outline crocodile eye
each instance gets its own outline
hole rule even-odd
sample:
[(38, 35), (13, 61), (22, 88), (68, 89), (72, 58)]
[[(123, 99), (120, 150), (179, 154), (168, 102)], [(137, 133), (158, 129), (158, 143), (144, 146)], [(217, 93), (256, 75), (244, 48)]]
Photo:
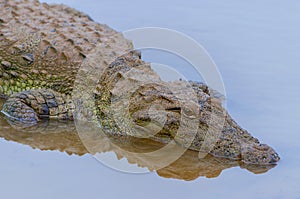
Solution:
[(34, 62), (34, 58), (33, 54), (24, 54), (22, 57), (28, 64), (32, 64)]
[(1, 64), (1, 65), (5, 71), (6, 70), (9, 69), (12, 65), (10, 62), (6, 61), (2, 61)]
[(182, 107), (182, 113), (186, 116), (192, 119), (195, 119), (196, 118), (196, 114), (195, 111), (188, 107)]

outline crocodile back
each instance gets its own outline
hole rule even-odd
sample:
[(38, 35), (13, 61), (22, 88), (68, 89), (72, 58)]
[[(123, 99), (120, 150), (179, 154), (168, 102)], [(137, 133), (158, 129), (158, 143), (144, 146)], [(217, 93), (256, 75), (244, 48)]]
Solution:
[(88, 15), (64, 5), (50, 5), (36, 1), (25, 0), (17, 1), (0, 0), (0, 61), (1, 65), (0, 70), (0, 93), (8, 95), (14, 92), (19, 92), (23, 90), (42, 88), (49, 88), (62, 93), (71, 94), (75, 77), (82, 62), (88, 55), (94, 49), (101, 44), (105, 47), (117, 42), (120, 49), (112, 49), (112, 51), (124, 50), (128, 50), (132, 49), (132, 44), (119, 33), (105, 25), (93, 21)]

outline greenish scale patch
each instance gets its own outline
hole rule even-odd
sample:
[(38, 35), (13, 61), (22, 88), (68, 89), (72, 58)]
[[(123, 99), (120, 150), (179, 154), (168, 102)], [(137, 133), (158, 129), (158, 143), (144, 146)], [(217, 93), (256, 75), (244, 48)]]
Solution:
[[(0, 94), (3, 94), (8, 96), (14, 93), (32, 89), (51, 88), (60, 92), (65, 93), (66, 89), (69, 89), (63, 84), (61, 84), (62, 80), (58, 75), (44, 74), (40, 73), (38, 74), (27, 72), (22, 74), (14, 73), (17, 69), (13, 67), (10, 67), (9, 70), (5, 71), (1, 71), (0, 86)], [(16, 64), (12, 63), (12, 66), (16, 66)]]
[(0, 79), (0, 93), (4, 94), (5, 95), (10, 95), (13, 93), (15, 93), (27, 90), (43, 88), (38, 84), (34, 84), (34, 81), (32, 80), (6, 80)]

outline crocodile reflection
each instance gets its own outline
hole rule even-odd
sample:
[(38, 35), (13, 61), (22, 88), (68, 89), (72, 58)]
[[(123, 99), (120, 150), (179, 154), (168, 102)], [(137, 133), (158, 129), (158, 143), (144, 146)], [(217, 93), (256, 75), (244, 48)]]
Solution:
[[(245, 165), (239, 161), (232, 160), (223, 158), (219, 158), (208, 155), (203, 158), (198, 158), (198, 152), (188, 150), (175, 161), (168, 165), (162, 168), (160, 167), (161, 163), (159, 159), (140, 156), (138, 154), (156, 150), (162, 148), (164, 144), (147, 139), (139, 139), (131, 137), (122, 137), (122, 138), (104, 135), (90, 133), (86, 133), (86, 136), (80, 137), (77, 132), (74, 122), (68, 121), (48, 120), (31, 127), (21, 128), (13, 127), (14, 125), (8, 123), (2, 115), (0, 117), (0, 137), (1, 137), (8, 141), (12, 141), (31, 146), (33, 149), (48, 150), (56, 150), (61, 152), (65, 152), (70, 155), (76, 155), (81, 156), (87, 154), (95, 155), (97, 153), (114, 152), (119, 159), (126, 158), (130, 164), (136, 164), (140, 167), (145, 167), (152, 171), (155, 170), (159, 176), (166, 178), (172, 178), (190, 181), (202, 176), (209, 178), (214, 178), (219, 176), (223, 170), (230, 168), (239, 166), (246, 169), (251, 172), (256, 174), (265, 173), (276, 165), (266, 165), (262, 166), (254, 165)], [(87, 150), (86, 145), (93, 146)], [(0, 108), (2, 104), (0, 99)], [(135, 155), (131, 155), (133, 151)], [(98, 138), (94, 139), (96, 135)]]

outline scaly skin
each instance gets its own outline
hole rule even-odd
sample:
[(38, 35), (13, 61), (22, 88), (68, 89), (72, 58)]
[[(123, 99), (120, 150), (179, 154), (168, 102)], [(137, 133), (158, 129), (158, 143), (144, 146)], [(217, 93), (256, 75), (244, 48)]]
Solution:
[[(277, 153), (269, 146), (262, 144), (246, 131), (239, 127), (224, 109), (219, 99), (213, 96), (212, 92), (202, 83), (180, 81), (171, 83), (162, 81), (149, 65), (141, 60), (138, 52), (132, 51), (132, 44), (116, 32), (108, 27), (94, 22), (87, 16), (66, 6), (41, 4), (36, 1), (26, 1), (14, 2), (0, 0), (0, 60), (1, 65), (0, 82), (0, 94), (9, 97), (3, 108), (2, 112), (14, 120), (21, 121), (26, 124), (36, 123), (45, 118), (73, 119), (74, 107), (90, 106), (86, 90), (89, 86), (92, 73), (102, 71), (102, 76), (97, 77), (98, 83), (92, 91), (96, 106), (83, 115), (94, 114), (108, 134), (126, 136), (145, 137), (167, 143), (174, 139), (179, 144), (193, 150), (210, 153), (215, 156), (241, 160), (246, 163), (253, 164), (275, 164), (279, 159)], [(129, 98), (129, 103), (122, 101), (128, 91), (134, 91)], [(81, 66), (89, 66), (88, 71), (80, 71)], [(86, 86), (75, 85), (79, 82), (88, 82)], [(74, 92), (78, 98), (83, 96), (83, 102), (74, 98)], [(189, 129), (182, 131), (182, 124)], [(154, 109), (154, 114), (149, 113), (150, 109)]]

